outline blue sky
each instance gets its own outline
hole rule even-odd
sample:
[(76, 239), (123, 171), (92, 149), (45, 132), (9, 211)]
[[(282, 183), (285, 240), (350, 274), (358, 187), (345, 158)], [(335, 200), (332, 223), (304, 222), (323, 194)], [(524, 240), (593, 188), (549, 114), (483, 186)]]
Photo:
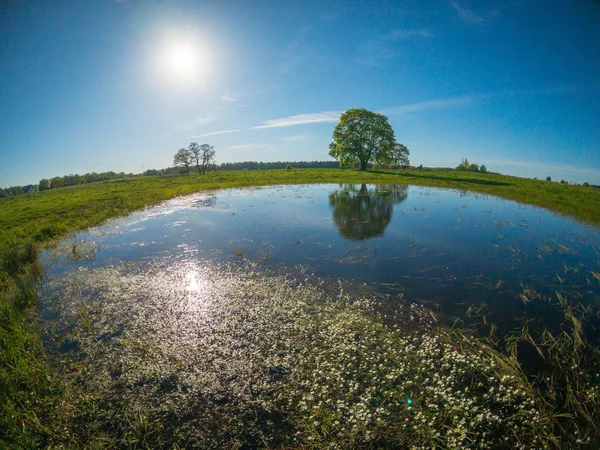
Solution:
[(399, 141), (409, 146), (413, 165), (454, 167), (465, 157), (492, 170), (522, 176), (600, 182), (600, 2), (589, 0), (498, 1), (474, 0), (368, 2), (266, 1), (182, 1), (100, 0), (43, 2), (3, 0), (0, 4), (0, 186), (35, 183), (44, 177), (109, 170), (131, 172), (170, 166), (174, 152), (194, 141), (215, 145), (218, 162), (249, 160), (326, 160), (332, 132), (341, 111), (359, 106), (387, 114)]

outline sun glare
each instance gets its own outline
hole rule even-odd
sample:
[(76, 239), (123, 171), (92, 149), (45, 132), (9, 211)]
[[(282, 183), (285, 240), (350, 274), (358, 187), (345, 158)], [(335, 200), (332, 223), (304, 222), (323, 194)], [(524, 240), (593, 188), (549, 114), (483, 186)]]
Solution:
[(189, 37), (172, 37), (165, 40), (162, 49), (157, 53), (157, 57), (155, 63), (163, 81), (174, 86), (184, 88), (204, 88), (207, 84), (207, 79), (210, 67), (209, 56), (206, 43), (204, 40), (197, 37), (187, 36)]
[(170, 52), (169, 63), (172, 68), (176, 73), (185, 76), (193, 75), (197, 71), (199, 63), (199, 56), (189, 44), (177, 44), (179, 45), (174, 45)]

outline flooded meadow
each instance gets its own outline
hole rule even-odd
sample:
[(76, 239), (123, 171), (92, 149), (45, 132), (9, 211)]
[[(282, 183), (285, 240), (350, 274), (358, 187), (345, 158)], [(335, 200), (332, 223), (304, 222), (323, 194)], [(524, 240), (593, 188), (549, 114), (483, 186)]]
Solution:
[(68, 380), (75, 410), (63, 412), (73, 424), (69, 433), (110, 437), (121, 445), (137, 444), (158, 447), (309, 447), (520, 448), (592, 445), (599, 436), (598, 327), (600, 323), (600, 230), (539, 208), (468, 192), (393, 184), (363, 185), (322, 184), (225, 190), (182, 197), (73, 236), (45, 254), (46, 276), (41, 297), (46, 344), (52, 359)]

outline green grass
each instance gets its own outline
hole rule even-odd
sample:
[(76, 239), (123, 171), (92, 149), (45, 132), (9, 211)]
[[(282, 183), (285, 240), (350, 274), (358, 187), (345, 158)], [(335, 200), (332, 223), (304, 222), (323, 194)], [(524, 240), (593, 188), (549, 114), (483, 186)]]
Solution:
[(340, 182), (349, 183), (400, 183), (460, 189), (494, 195), (508, 199), (544, 207), (552, 210), (600, 226), (600, 190), (589, 187), (569, 185), (500, 175), (463, 172), (410, 171), (391, 172), (379, 171), (362, 172), (351, 170), (325, 169), (298, 169), (291, 170), (211, 172), (204, 176), (144, 177), (89, 184), (0, 199), (0, 241), (33, 237), (36, 242), (44, 242), (64, 235), (68, 232), (86, 228), (103, 222), (108, 218), (127, 214), (135, 210), (178, 196), (200, 191), (245, 186), (302, 183)]
[(120, 216), (174, 197), (200, 191), (245, 186), (302, 183), (402, 183), (459, 189), (493, 195), (543, 207), (595, 225), (600, 225), (600, 190), (588, 187), (567, 185), (492, 174), (432, 171), (403, 171), (397, 172), (324, 169), (215, 172), (202, 176), (143, 177), (83, 185), (0, 199), (0, 442), (10, 447), (38, 447), (64, 432), (51, 411), (70, 407), (61, 403), (63, 395), (55, 374), (49, 369), (36, 325), (37, 315), (37, 288), (41, 270), (37, 262), (38, 249), (72, 232), (100, 224), (110, 217)]

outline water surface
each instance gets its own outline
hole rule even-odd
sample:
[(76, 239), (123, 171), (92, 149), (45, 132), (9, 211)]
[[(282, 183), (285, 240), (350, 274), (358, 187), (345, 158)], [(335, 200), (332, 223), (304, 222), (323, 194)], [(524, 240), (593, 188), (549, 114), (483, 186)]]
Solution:
[(94, 269), (115, 262), (145, 263), (158, 260), (165, 266), (198, 261), (227, 262), (243, 259), (260, 262), (264, 267), (289, 269), (301, 267), (320, 277), (340, 278), (371, 286), (381, 293), (430, 306), (445, 320), (459, 318), (469, 324), (476, 324), (480, 333), (506, 333), (527, 319), (542, 327), (556, 327), (564, 318), (554, 305), (559, 300), (581, 305), (597, 302), (600, 295), (600, 241), (598, 229), (535, 207), (493, 197), (459, 191), (401, 185), (321, 185), (235, 189), (182, 197), (80, 234), (65, 245), (86, 258), (68, 258), (50, 268), (49, 279), (70, 270)]

